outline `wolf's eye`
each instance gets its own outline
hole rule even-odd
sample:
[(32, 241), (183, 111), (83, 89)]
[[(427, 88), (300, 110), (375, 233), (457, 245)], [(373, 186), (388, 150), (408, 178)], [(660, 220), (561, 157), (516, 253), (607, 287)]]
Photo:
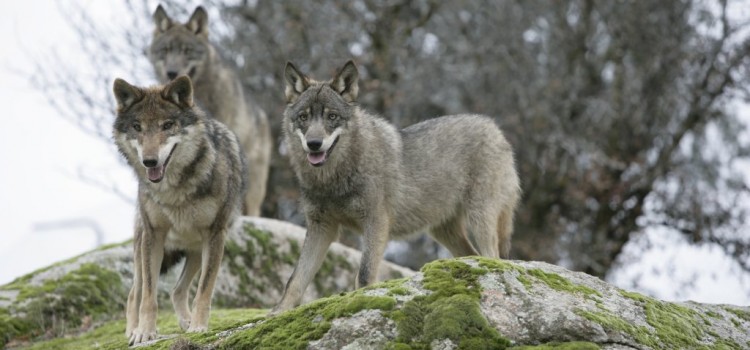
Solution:
[(142, 129), (140, 123), (136, 122), (135, 121), (132, 126), (135, 131), (137, 132), (141, 132)]
[(305, 121), (309, 118), (308, 117), (307, 113), (301, 113), (298, 115), (298, 119), (301, 121)]
[(184, 54), (188, 55), (192, 53), (194, 51), (191, 48), (187, 47), (183, 49)]
[(166, 121), (162, 126), (163, 130), (167, 130), (171, 129), (174, 125), (174, 122), (172, 121)]
[(339, 115), (333, 113), (329, 113), (331, 114), (328, 114), (328, 119), (333, 121), (334, 120), (338, 119), (339, 117)]

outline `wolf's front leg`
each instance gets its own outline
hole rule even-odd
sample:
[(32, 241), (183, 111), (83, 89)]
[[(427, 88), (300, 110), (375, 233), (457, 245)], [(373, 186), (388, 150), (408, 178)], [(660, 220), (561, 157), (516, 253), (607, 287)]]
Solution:
[(131, 335), (129, 341), (129, 345), (135, 344), (155, 339), (157, 334), (156, 326), (157, 312), (157, 289), (158, 277), (163, 257), (164, 249), (164, 242), (165, 234), (156, 234), (146, 231), (143, 236), (141, 247), (142, 266), (141, 270), (142, 278), (142, 288), (141, 301), (139, 311), (138, 325)]
[(376, 282), (380, 261), (382, 260), (389, 237), (389, 221), (388, 216), (384, 210), (375, 210), (370, 216), (366, 218), (364, 228), (364, 235), (361, 261), (355, 287), (358, 289)]
[(183, 330), (187, 330), (189, 328), (191, 321), (191, 315), (188, 300), (188, 293), (192, 282), (197, 272), (200, 268), (202, 259), (201, 252), (195, 251), (188, 251), (186, 254), (186, 258), (185, 265), (179, 278), (171, 294), (171, 298), (178, 320), (180, 326)]
[(225, 232), (219, 232), (213, 234), (205, 239), (203, 243), (201, 272), (197, 290), (193, 305), (193, 311), (189, 327), (187, 332), (202, 332), (207, 330), (213, 290), (216, 280), (223, 255)]
[(126, 337), (130, 338), (133, 332), (138, 327), (138, 315), (141, 298), (142, 286), (142, 281), (141, 272), (142, 268), (141, 245), (142, 229), (137, 220), (133, 246), (133, 284), (128, 296), (126, 310), (126, 318), (127, 322), (126, 331)]
[(309, 226), (298, 262), (286, 286), (282, 299), (277, 305), (268, 315), (274, 315), (299, 305), (305, 290), (321, 266), (325, 258), (328, 248), (336, 237), (338, 233), (338, 225), (327, 224), (322, 224), (313, 220), (308, 220)]

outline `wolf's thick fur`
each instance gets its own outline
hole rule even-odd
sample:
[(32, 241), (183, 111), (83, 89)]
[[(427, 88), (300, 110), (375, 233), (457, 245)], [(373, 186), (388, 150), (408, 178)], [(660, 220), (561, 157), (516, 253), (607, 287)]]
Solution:
[[(223, 124), (208, 116), (193, 103), (192, 83), (188, 77), (182, 76), (162, 87), (146, 88), (135, 87), (120, 79), (115, 80), (114, 89), (118, 107), (113, 133), (116, 145), (134, 171), (139, 181), (138, 200), (134, 240), (134, 282), (128, 298), (126, 313), (127, 319), (126, 334), (132, 344), (154, 339), (156, 335), (157, 302), (156, 289), (160, 269), (166, 252), (184, 251), (186, 257), (184, 270), (170, 295), (181, 327), (189, 332), (203, 331), (207, 329), (212, 293), (223, 254), (225, 236), (241, 213), (242, 199), (246, 190), (247, 166), (236, 136)], [(189, 287), (199, 269), (201, 273), (191, 314), (188, 302)]]
[[(497, 258), (508, 256), (515, 209), (520, 196), (519, 180), (515, 169), (512, 149), (495, 123), (488, 117), (476, 115), (447, 116), (425, 121), (399, 131), (389, 123), (360, 109), (355, 102), (358, 90), (358, 73), (354, 63), (348, 62), (331, 81), (321, 82), (309, 79), (288, 62), (285, 72), (287, 105), (284, 115), (283, 129), (293, 168), (301, 185), (303, 206), (306, 215), (308, 231), (298, 264), (286, 287), (284, 296), (273, 312), (278, 312), (297, 306), (306, 287), (320, 267), (330, 243), (336, 238), (341, 225), (363, 232), (363, 254), (357, 281), (358, 287), (373, 283), (388, 237), (400, 237), (425, 229), (455, 256), (480, 255)], [(476, 250), (467, 236), (467, 226), (476, 245)]]
[(175, 22), (169, 17), (160, 4), (153, 15), (155, 27), (149, 53), (149, 57), (158, 79), (164, 84), (179, 75), (188, 75), (194, 83), (195, 99), (208, 113), (229, 127), (238, 137), (248, 160), (249, 172), (249, 182), (244, 211), (246, 215), (258, 216), (265, 196), (272, 144), (269, 126), (266, 114), (262, 109), (248, 100), (244, 93), (238, 74), (224, 64), (208, 37), (208, 15), (203, 7), (197, 7), (188, 21), (183, 24)]

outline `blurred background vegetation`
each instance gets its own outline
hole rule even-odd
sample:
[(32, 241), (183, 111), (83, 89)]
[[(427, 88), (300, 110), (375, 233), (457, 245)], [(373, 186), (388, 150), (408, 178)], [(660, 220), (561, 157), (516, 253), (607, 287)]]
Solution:
[[(524, 195), (517, 215), (511, 258), (547, 261), (605, 278), (616, 267), (636, 261), (648, 242), (640, 239), (648, 231), (677, 233), (682, 243), (717, 248), (736, 263), (738, 276), (746, 279), (750, 270), (750, 237), (746, 221), (750, 204), (747, 185), (748, 149), (747, 118), (742, 120), (740, 110), (747, 100), (750, 75), (748, 16), (741, 1), (545, 1), (511, 0), (504, 1), (438, 0), (212, 1), (202, 3), (210, 12), (211, 38), (229, 64), (235, 65), (248, 94), (269, 113), (276, 142), (263, 215), (305, 225), (296, 203), (299, 194), (281, 142), (279, 127), (284, 106), (282, 70), (288, 60), (315, 77), (326, 78), (351, 57), (360, 69), (360, 105), (402, 127), (439, 115), (471, 112), (493, 116), (515, 148)], [(60, 5), (81, 38), (81, 46), (95, 67), (87, 78), (97, 83), (92, 90), (80, 87), (81, 76), (49, 67), (55, 54), (39, 59), (34, 82), (48, 94), (64, 117), (109, 141), (115, 103), (109, 93), (114, 71), (154, 82), (145, 54), (154, 27), (150, 17), (157, 4), (151, 1), (127, 0), (125, 16), (131, 25), (115, 27), (91, 17), (81, 3)], [(424, 236), (408, 242), (409, 254), (397, 253), (405, 247), (389, 249), (388, 259), (415, 268), (447, 252)], [(168, 14), (184, 22), (198, 3), (164, 1)], [(356, 239), (346, 235), (345, 241), (356, 246)]]

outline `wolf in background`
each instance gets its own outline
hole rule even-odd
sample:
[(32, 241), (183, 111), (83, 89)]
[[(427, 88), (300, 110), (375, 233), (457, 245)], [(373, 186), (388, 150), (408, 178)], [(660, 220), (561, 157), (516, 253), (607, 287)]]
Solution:
[[(182, 76), (162, 87), (138, 88), (120, 79), (115, 80), (113, 89), (118, 105), (113, 134), (116, 145), (136, 174), (139, 184), (134, 240), (134, 281), (128, 297), (126, 312), (127, 320), (126, 334), (131, 345), (156, 338), (157, 297), (156, 288), (162, 262), (170, 260), (177, 250), (183, 252), (186, 258), (184, 268), (171, 294), (171, 299), (181, 327), (189, 332), (198, 332), (207, 330), (212, 294), (222, 258), (225, 238), (241, 213), (242, 201), (246, 188), (247, 168), (241, 147), (235, 135), (224, 125), (208, 116), (193, 103), (192, 83), (188, 77)], [(201, 273), (191, 313), (188, 301), (189, 287), (199, 269)]]
[(149, 53), (149, 57), (159, 81), (166, 83), (180, 75), (187, 75), (193, 80), (196, 101), (210, 115), (222, 122), (237, 135), (248, 161), (249, 171), (248, 191), (244, 201), (244, 215), (259, 216), (266, 189), (269, 169), (272, 144), (270, 129), (265, 112), (256, 105), (249, 102), (236, 73), (223, 63), (215, 47), (208, 40), (208, 15), (204, 7), (198, 6), (188, 21), (183, 24), (175, 22), (168, 15), (160, 4), (153, 15), (155, 27)]
[[(299, 72), (292, 63), (287, 63), (285, 70), (285, 92), (287, 104), (283, 117), (283, 130), (292, 166), (301, 186), (302, 206), (306, 216), (308, 230), (297, 266), (288, 282), (283, 296), (273, 314), (297, 306), (306, 288), (324, 260), (327, 249), (343, 225), (363, 233), (363, 252), (356, 284), (356, 288), (373, 283), (389, 237), (400, 238), (427, 228), (432, 237), (447, 248), (454, 256), (481, 255), (495, 258), (508, 256), (515, 209), (520, 196), (520, 187), (511, 147), (496, 124), (488, 117), (477, 115), (453, 115), (427, 120), (399, 131), (390, 123), (361, 109), (355, 102), (358, 92), (358, 70), (351, 60), (330, 81), (315, 81)], [(476, 246), (472, 245), (467, 232), (467, 227)]]

